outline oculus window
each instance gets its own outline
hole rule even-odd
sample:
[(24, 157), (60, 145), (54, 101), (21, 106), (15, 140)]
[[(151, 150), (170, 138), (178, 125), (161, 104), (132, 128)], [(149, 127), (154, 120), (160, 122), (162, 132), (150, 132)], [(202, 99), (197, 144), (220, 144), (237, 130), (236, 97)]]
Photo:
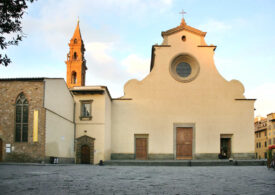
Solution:
[(172, 77), (176, 80), (180, 82), (190, 82), (197, 78), (198, 74), (199, 74), (200, 68), (198, 61), (192, 56), (188, 54), (179, 54), (179, 55), (175, 57), (172, 61), (170, 65), (170, 73)]
[(188, 77), (191, 73), (191, 67), (188, 63), (184, 62), (182, 62), (178, 64), (176, 68), (176, 70), (177, 74), (181, 77)]

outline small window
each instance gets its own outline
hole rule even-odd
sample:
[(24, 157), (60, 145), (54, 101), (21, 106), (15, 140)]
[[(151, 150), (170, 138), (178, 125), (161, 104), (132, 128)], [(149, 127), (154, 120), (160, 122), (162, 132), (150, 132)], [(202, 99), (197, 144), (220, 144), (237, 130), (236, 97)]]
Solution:
[(74, 70), (72, 73), (71, 80), (72, 85), (73, 84), (76, 84), (77, 82), (77, 74)]
[(91, 106), (92, 100), (88, 100), (90, 101), (81, 101), (81, 108), (80, 119), (86, 119), (90, 120), (92, 117), (91, 113), (92, 109), (91, 111)]
[(267, 142), (265, 140), (265, 147), (267, 147)]
[(269, 145), (271, 145), (271, 141), (273, 140), (269, 139), (268, 142)]
[(265, 152), (265, 159), (267, 159), (267, 152)]
[(77, 39), (74, 39), (74, 44), (77, 44)]
[(73, 59), (76, 60), (77, 60), (77, 54), (78, 53), (74, 52)]
[(186, 41), (186, 36), (184, 34), (182, 37), (182, 41)]
[(261, 148), (261, 142), (259, 142), (259, 148)]
[(259, 132), (259, 137), (261, 137), (261, 132)]
[(22, 93), (17, 97), (16, 102), (15, 121), (15, 141), (18, 142), (27, 142), (28, 140), (28, 102), (24, 94)]

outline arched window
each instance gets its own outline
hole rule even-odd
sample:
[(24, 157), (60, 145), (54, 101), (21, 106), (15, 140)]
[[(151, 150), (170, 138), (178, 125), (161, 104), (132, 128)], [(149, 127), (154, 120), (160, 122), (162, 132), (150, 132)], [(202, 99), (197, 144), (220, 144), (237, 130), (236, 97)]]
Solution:
[(74, 52), (73, 59), (76, 60), (77, 58), (77, 54), (78, 53)]
[(72, 84), (76, 84), (77, 82), (77, 73), (73, 71), (72, 73), (71, 82)]
[(28, 140), (28, 102), (24, 94), (22, 93), (20, 93), (17, 98), (16, 101), (16, 110), (15, 131), (15, 141), (18, 142), (27, 142)]
[(74, 44), (77, 44), (77, 39), (74, 39)]

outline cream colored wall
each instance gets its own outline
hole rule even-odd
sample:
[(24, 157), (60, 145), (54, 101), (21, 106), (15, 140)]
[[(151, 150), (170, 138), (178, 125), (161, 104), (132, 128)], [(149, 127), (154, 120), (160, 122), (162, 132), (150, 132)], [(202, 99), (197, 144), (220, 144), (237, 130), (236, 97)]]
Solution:
[(104, 159), (106, 160), (110, 160), (111, 152), (111, 101), (105, 90), (105, 155)]
[(46, 110), (46, 143), (45, 147), (46, 151), (46, 156), (50, 156), (70, 158), (74, 158), (74, 120), (73, 122), (74, 103), (73, 98), (68, 89), (64, 79), (45, 79), (45, 93), (44, 106)]
[[(95, 143), (94, 147), (95, 151), (94, 156), (94, 162), (95, 164), (102, 160), (107, 160), (110, 158), (110, 118), (107, 113), (110, 113), (109, 99), (107, 102), (107, 94), (105, 93), (101, 95), (99, 94), (93, 94), (73, 95), (76, 103), (75, 117), (76, 121), (76, 138), (86, 135), (95, 138)], [(92, 120), (80, 120), (79, 116), (80, 116), (81, 107), (80, 100), (93, 100), (91, 107), (92, 109)], [(108, 122), (109, 124), (105, 124)]]
[[(172, 47), (156, 47), (154, 68), (146, 78), (141, 81), (133, 80), (128, 81), (124, 87), (125, 94), (123, 98), (132, 98), (132, 100), (114, 100), (112, 104), (112, 153), (134, 153), (134, 134), (149, 133), (149, 153), (174, 153), (173, 124), (182, 123), (195, 123), (195, 153), (219, 153), (220, 149), (220, 134), (233, 134), (232, 143), (232, 153), (254, 153), (254, 101), (236, 101), (235, 98), (244, 98), (244, 87), (238, 80), (227, 81), (219, 74), (215, 66), (213, 57), (214, 53), (213, 48), (207, 47), (196, 47), (204, 43), (202, 37), (186, 31), (182, 31), (166, 37), (167, 44)], [(173, 59), (180, 54), (187, 54), (194, 57), (198, 62), (200, 66), (200, 71), (196, 79), (187, 83), (176, 81), (171, 75), (169, 71), (169, 67)], [(182, 34), (186, 36), (186, 42), (181, 41)]]
[(74, 118), (73, 112), (74, 108), (73, 106), (74, 102), (73, 97), (68, 89), (64, 79), (45, 79), (45, 95), (44, 106), (45, 108), (54, 112), (64, 117), (69, 120), (74, 121), (73, 116)]
[(74, 128), (74, 124), (71, 122), (62, 118), (55, 114), (47, 110), (46, 113), (46, 156), (62, 157), (67, 158), (74, 158)]

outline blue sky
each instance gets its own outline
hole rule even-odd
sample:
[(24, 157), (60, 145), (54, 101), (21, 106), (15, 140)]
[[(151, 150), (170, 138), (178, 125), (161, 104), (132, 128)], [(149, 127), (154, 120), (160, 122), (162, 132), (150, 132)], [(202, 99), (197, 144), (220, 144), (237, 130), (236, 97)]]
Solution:
[(80, 27), (86, 50), (85, 56), (88, 68), (86, 85), (107, 85), (113, 97), (123, 96), (123, 86), (126, 81), (133, 78), (142, 79), (149, 73), (151, 46), (156, 43), (162, 43), (161, 32), (180, 25), (181, 18), (179, 12), (183, 9), (187, 12), (185, 19), (188, 25), (207, 32), (206, 42), (218, 46), (215, 53), (215, 62), (218, 70), (226, 80), (237, 79), (241, 81), (245, 87), (245, 94), (247, 98), (257, 98), (255, 106), (256, 110), (255, 115), (265, 115), (275, 111), (275, 11), (275, 1), (271, 0), (182, 0), (80, 0), (39, 0), (30, 5), (23, 20), (23, 29), (27, 37), (16, 47), (10, 47), (7, 52), (14, 62), (7, 67), (0, 67), (0, 77), (66, 77), (66, 66), (64, 62), (69, 49), (68, 43), (72, 36), (77, 22), (77, 17), (80, 17)]

